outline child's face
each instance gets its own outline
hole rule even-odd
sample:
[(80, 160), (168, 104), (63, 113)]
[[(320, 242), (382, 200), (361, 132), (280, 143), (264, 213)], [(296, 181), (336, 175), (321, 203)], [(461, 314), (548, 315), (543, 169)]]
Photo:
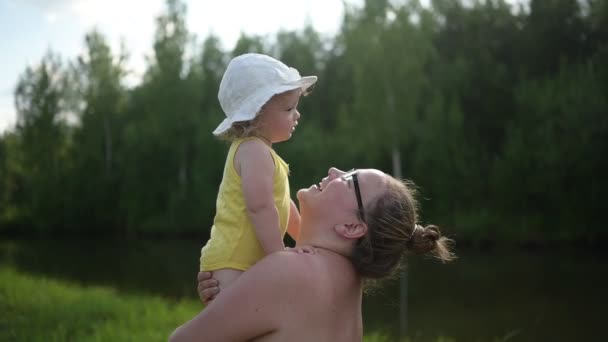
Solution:
[(260, 120), (261, 133), (273, 143), (281, 142), (290, 139), (293, 132), (298, 124), (298, 120), (300, 117), (297, 107), (301, 93), (301, 89), (297, 89), (273, 96), (265, 105), (264, 104)]

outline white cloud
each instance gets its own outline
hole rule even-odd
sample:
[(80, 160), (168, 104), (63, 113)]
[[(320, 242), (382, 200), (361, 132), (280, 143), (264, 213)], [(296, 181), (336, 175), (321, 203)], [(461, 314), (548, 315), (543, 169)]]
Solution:
[(69, 10), (79, 18), (85, 26), (98, 25), (106, 27), (113, 31), (126, 31), (135, 30), (142, 25), (146, 26), (148, 22), (153, 23), (155, 17), (162, 9), (165, 2), (161, 0), (137, 1), (133, 0), (129, 1), (117, 0), (72, 0), (69, 6)]
[(308, 21), (312, 22), (316, 30), (322, 32), (335, 32), (339, 27), (343, 10), (342, 0), (320, 0), (298, 1), (270, 0), (247, 1), (237, 0), (224, 0), (222, 1), (190, 1), (188, 11), (188, 28), (200, 36), (205, 36), (212, 32), (220, 37), (227, 48), (231, 48), (239, 37), (241, 32), (263, 35), (271, 34), (281, 29), (286, 30), (294, 30), (300, 28)]
[(66, 7), (70, 3), (77, 0), (21, 0), (20, 2), (24, 4), (30, 5), (36, 7), (45, 11), (55, 11), (60, 10)]

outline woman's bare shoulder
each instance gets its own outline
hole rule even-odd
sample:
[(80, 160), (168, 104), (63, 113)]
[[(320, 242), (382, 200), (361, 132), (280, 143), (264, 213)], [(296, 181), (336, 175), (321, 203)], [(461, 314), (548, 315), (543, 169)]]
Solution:
[(311, 257), (315, 257), (316, 255), (300, 253), (289, 251), (280, 251), (268, 255), (253, 266), (249, 271), (256, 269), (266, 272), (267, 271), (278, 272), (284, 274), (296, 273), (303, 269), (312, 267), (314, 263), (312, 261)]
[(269, 281), (277, 282), (281, 284), (296, 288), (301, 287), (310, 288), (320, 284), (319, 279), (327, 279), (336, 278), (345, 280), (354, 276), (351, 263), (347, 259), (341, 260), (337, 258), (320, 253), (314, 254), (303, 253), (303, 254), (287, 251), (282, 251), (273, 253), (267, 256), (247, 271), (246, 273), (252, 271), (260, 274), (260, 277), (267, 277)]
[(319, 267), (323, 262), (318, 255), (312, 254), (304, 254), (288, 251), (280, 251), (268, 255), (249, 269), (246, 273), (259, 273), (261, 277), (267, 277), (271, 281), (277, 281), (285, 285), (289, 285), (298, 284), (311, 278), (309, 274), (315, 274), (319, 272)]

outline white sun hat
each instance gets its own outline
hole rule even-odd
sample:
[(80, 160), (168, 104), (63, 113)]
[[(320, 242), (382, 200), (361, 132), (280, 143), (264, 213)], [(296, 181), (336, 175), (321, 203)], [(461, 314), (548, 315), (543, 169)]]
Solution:
[(301, 88), (303, 92), (317, 81), (317, 76), (311, 76), (301, 77), (298, 71), (271, 57), (262, 54), (248, 53), (236, 57), (231, 60), (224, 74), (219, 87), (218, 98), (221, 106), (227, 118), (214, 130), (213, 135), (220, 135), (225, 132), (236, 122), (246, 121), (254, 119), (264, 104), (275, 95), (294, 89)]

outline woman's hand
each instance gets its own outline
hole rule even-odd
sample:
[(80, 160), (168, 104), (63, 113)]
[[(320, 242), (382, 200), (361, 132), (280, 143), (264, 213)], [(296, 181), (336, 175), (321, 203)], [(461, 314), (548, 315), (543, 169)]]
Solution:
[(212, 272), (199, 272), (197, 277), (198, 281), (197, 291), (202, 302), (206, 305), (214, 299), (220, 291), (219, 286), (219, 281), (214, 278)]

